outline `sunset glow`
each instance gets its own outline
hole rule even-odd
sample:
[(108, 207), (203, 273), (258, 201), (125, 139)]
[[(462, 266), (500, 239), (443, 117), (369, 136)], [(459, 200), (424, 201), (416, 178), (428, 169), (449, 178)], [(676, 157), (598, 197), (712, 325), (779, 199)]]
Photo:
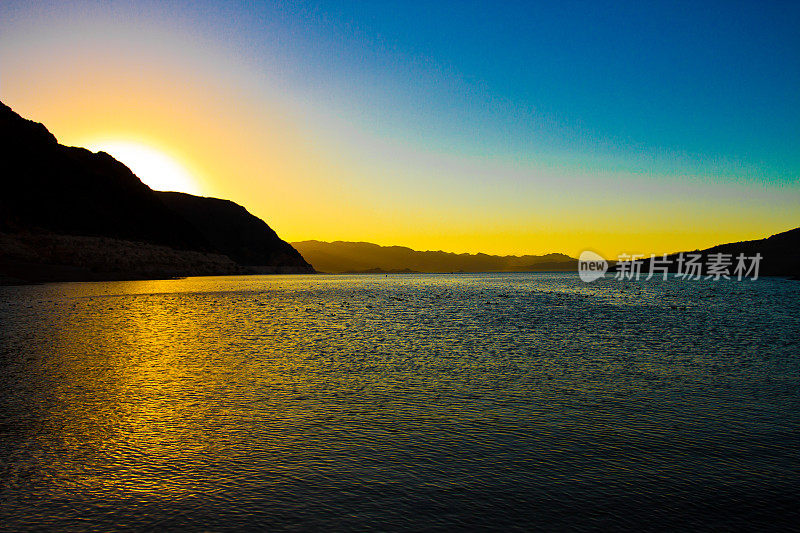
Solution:
[(126, 141), (101, 141), (84, 144), (84, 146), (94, 151), (103, 151), (111, 155), (128, 166), (140, 179), (152, 189), (162, 191), (174, 191), (200, 195), (201, 191), (191, 175), (178, 161), (154, 148), (134, 142)]
[[(617, 27), (566, 7), (519, 7), (502, 11), (481, 7), (411, 4), (397, 12), (382, 5), (263, 3), (251, 8), (241, 4), (143, 2), (135, 10), (122, 4), (57, 4), (39, 9), (12, 1), (0, 7), (0, 62), (3, 100), (21, 115), (44, 123), (63, 144), (75, 145), (99, 139), (136, 140), (177, 161), (191, 177), (152, 186), (189, 190), (238, 202), (266, 221), (286, 240), (351, 240), (435, 250), (513, 254), (561, 252), (575, 256), (589, 247), (611, 258), (621, 252), (662, 253), (766, 236), (798, 226), (800, 198), (797, 89), (800, 79), (795, 9), (747, 6), (685, 14), (662, 7), (630, 6), (612, 9), (600, 18), (616, 21)], [(757, 27), (761, 19), (770, 32), (733, 31), (740, 26)]]

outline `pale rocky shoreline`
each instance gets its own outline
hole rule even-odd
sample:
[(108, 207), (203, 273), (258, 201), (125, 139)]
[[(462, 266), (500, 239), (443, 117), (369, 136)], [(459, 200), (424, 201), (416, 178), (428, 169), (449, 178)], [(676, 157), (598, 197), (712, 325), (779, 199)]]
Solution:
[(283, 266), (241, 266), (225, 255), (187, 250), (179, 250), (160, 245), (102, 237), (65, 235), (49, 233), (0, 233), (0, 285), (11, 285), (33, 283), (67, 281), (97, 281), (151, 279), (164, 279), (189, 276), (306, 273), (305, 269)]

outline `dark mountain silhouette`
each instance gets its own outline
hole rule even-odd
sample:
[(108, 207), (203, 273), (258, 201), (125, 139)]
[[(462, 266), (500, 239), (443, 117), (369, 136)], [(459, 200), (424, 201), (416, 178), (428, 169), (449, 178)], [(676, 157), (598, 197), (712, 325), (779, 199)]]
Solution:
[(0, 102), (0, 231), (14, 231), (36, 229), (52, 231), (61, 234), (92, 235), (138, 240), (190, 249), (200, 249), (206, 243), (188, 223), (170, 210), (127, 167), (104, 152), (93, 153), (86, 149), (62, 146), (43, 125), (24, 119)]
[(142, 182), (123, 164), (104, 152), (94, 153), (82, 148), (64, 146), (41, 124), (23, 118), (0, 102), (0, 235), (0, 274), (28, 280), (83, 279), (114, 279), (203, 274), (224, 274), (254, 272), (313, 272), (309, 264), (264, 223), (236, 204), (227, 201), (172, 193), (155, 192)]
[(243, 207), (231, 201), (214, 198), (201, 197), (178, 192), (159, 192), (155, 193), (163, 203), (198, 229), (214, 251), (228, 256), (239, 264), (271, 267), (276, 266), (294, 266), (306, 263), (301, 255), (289, 244), (281, 239), (265, 222), (251, 214)]
[[(729, 254), (732, 265), (730, 271), (732, 272), (737, 262), (736, 257), (741, 253), (748, 259), (746, 263), (749, 267), (751, 258), (758, 254), (762, 257), (759, 262), (759, 276), (784, 276), (796, 278), (800, 277), (800, 227), (773, 235), (767, 238), (754, 240), (722, 244), (707, 249), (688, 252), (682, 252), (685, 259), (688, 254), (698, 254), (702, 257), (696, 261), (702, 265), (701, 271), (703, 275), (707, 273), (706, 267), (709, 263), (709, 256), (713, 254)], [(667, 255), (669, 271), (676, 272), (678, 267), (678, 253)], [(642, 272), (649, 272), (650, 258), (643, 260)]]
[(291, 243), (318, 271), (331, 273), (348, 272), (398, 272), (402, 271), (435, 272), (549, 271), (577, 271), (577, 260), (558, 253), (537, 256), (533, 255), (517, 256), (499, 256), (483, 254), (458, 254), (440, 251), (416, 251), (410, 248), (398, 246), (381, 246), (364, 242), (324, 242), (311, 240)]

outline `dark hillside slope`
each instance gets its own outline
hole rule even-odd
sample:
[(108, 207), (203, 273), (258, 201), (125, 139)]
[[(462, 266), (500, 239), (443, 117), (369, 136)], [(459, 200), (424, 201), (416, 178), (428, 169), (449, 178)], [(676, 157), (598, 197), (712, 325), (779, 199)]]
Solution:
[(156, 192), (157, 196), (174, 212), (181, 216), (195, 227), (216, 252), (224, 254), (240, 264), (249, 265), (285, 267), (286, 266), (305, 266), (309, 272), (313, 270), (293, 247), (281, 239), (265, 222), (249, 213), (245, 208), (231, 201), (214, 198), (201, 197), (177, 192)]

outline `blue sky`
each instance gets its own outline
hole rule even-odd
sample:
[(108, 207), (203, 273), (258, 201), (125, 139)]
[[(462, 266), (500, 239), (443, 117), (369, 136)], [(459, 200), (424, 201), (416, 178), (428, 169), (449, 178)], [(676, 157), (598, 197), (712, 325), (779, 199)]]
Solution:
[[(800, 3), (683, 3), (623, 2), (604, 5), (598, 2), (504, 3), (502, 10), (487, 2), (322, 2), (285, 4), (261, 9), (257, 18), (245, 8), (232, 9), (255, 53), (275, 54), (264, 23), (281, 37), (283, 69), (293, 86), (302, 85), (317, 101), (330, 102), (367, 126), (385, 134), (451, 150), (525, 157), (554, 153), (614, 165), (629, 156), (633, 167), (641, 160), (668, 168), (678, 166), (722, 177), (734, 173), (775, 181), (796, 181), (800, 163)], [(216, 20), (230, 16), (231, 10), (215, 14)]]

